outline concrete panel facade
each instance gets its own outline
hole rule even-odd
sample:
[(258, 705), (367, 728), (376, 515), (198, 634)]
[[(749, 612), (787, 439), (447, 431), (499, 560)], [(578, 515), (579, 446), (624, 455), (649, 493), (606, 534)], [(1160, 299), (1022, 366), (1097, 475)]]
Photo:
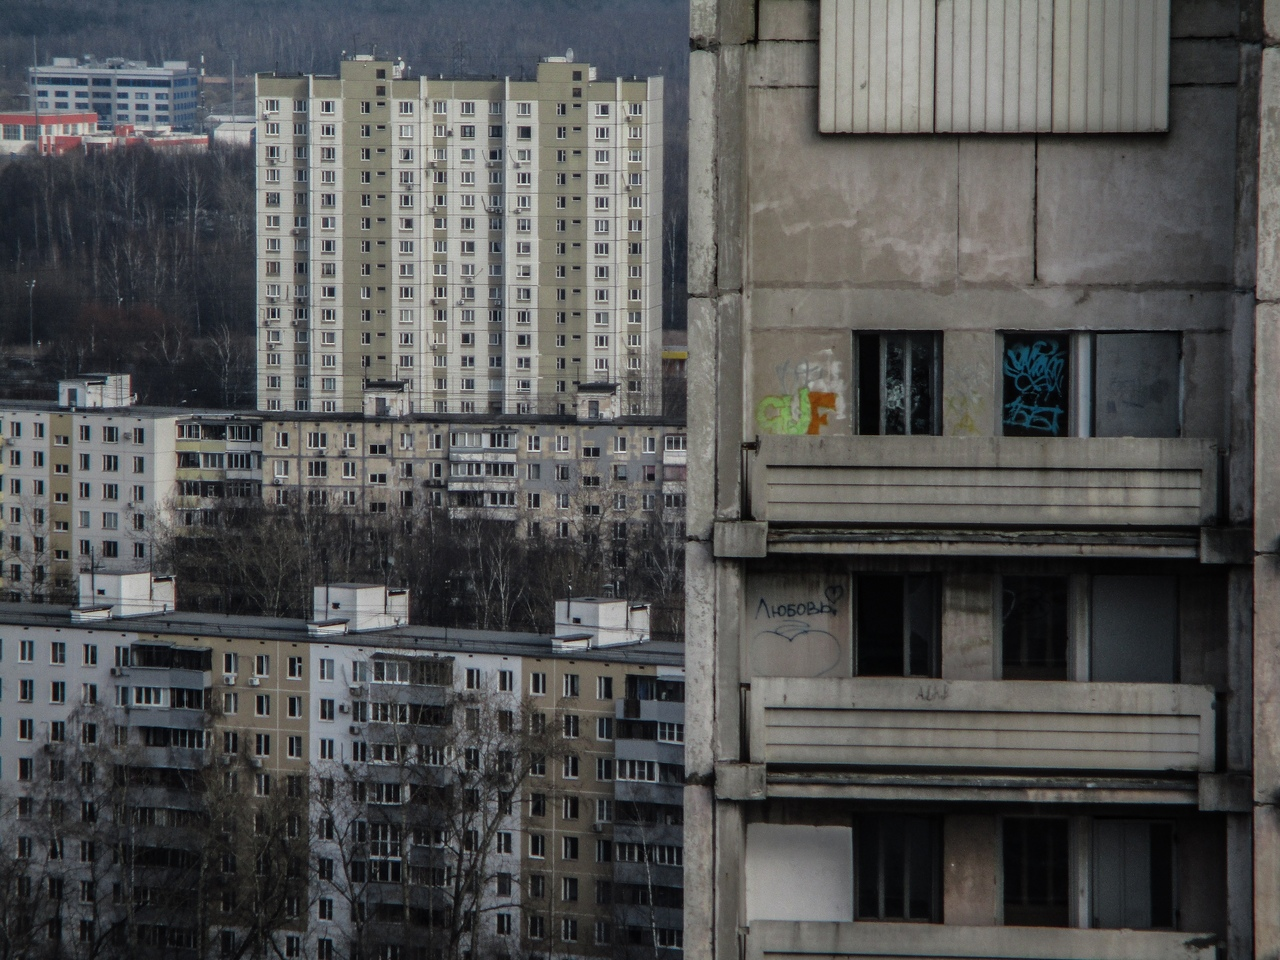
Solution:
[[(689, 401), (710, 420), (690, 427), (688, 605), (691, 687), (686, 842), (712, 888), (687, 883), (686, 954), (700, 959), (777, 956), (1034, 957), (1280, 957), (1280, 890), (1272, 866), (1280, 835), (1271, 807), (1280, 791), (1280, 743), (1273, 734), (1280, 591), (1280, 503), (1265, 481), (1280, 470), (1279, 410), (1268, 392), (1280, 363), (1280, 56), (1259, 44), (1280, 34), (1280, 6), (1257, 0), (1170, 3), (1167, 132), (1144, 134), (820, 134), (822, 20), (818, 0), (696, 0), (692, 14), (690, 340), (710, 350)], [(847, 923), (752, 914), (749, 832), (839, 826), (852, 832)], [(1037, 737), (1063, 742), (1075, 696), (1087, 726), (1111, 715), (1129, 747), (1168, 746), (1160, 714), (1196, 716), (1183, 760), (1114, 765), (1092, 752), (1111, 734), (1091, 726), (1072, 755), (1052, 758)], [(1168, 888), (1145, 886), (1142, 931), (1095, 929), (1115, 911), (1096, 900), (1122, 879), (1109, 839), (1125, 836)], [(989, 754), (1027, 749), (1029, 768), (981, 771), (972, 720), (1017, 702), (1026, 715), (981, 745)], [(1164, 643), (1144, 647), (1123, 592), (1159, 586)], [(1061, 866), (1037, 877), (1056, 892), (1034, 905), (1018, 883), (1050, 861)], [(871, 866), (900, 855), (902, 889)], [(1144, 682), (1094, 683), (1122, 663)]]

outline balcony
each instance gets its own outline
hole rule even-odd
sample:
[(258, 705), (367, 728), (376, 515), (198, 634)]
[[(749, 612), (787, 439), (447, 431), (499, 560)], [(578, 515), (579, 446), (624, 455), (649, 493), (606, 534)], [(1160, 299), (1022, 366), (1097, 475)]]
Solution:
[(1169, 931), (955, 926), (938, 924), (752, 921), (746, 939), (746, 960), (795, 960), (811, 957), (829, 960), (840, 958), (929, 958), (933, 960), (1090, 960), (1211, 960), (1216, 956), (1217, 938), (1213, 935)]
[(1059, 439), (931, 437), (792, 437), (762, 436), (747, 468), (750, 506), (756, 520), (768, 522), (771, 551), (807, 540), (894, 543), (894, 553), (910, 552), (912, 542), (946, 552), (1008, 552), (1011, 543), (1025, 547), (1069, 539), (1074, 553), (1105, 550), (1119, 545), (1145, 546), (1155, 555), (1196, 557), (1200, 527), (1215, 524), (1219, 500), (1217, 447), (1209, 440), (1122, 438)]
[(753, 763), (765, 765), (769, 795), (813, 795), (825, 791), (847, 795), (849, 784), (870, 783), (866, 775), (875, 773), (879, 791), (892, 796), (891, 781), (918, 794), (919, 779), (951, 788), (1043, 790), (1051, 783), (1062, 799), (1087, 796), (1104, 799), (1100, 788), (1145, 791), (1149, 801), (1195, 803), (1195, 776), (1215, 770), (1215, 714), (1212, 688), (1187, 685), (1074, 682), (975, 681), (883, 678), (800, 679), (755, 678), (749, 692), (750, 754)]

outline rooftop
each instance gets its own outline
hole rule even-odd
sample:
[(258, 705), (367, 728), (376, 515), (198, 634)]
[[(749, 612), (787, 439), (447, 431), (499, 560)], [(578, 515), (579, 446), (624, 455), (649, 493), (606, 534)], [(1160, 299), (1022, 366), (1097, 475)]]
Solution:
[(592, 662), (607, 662), (654, 666), (684, 666), (684, 644), (664, 641), (586, 649), (555, 649), (550, 634), (450, 628), (434, 626), (406, 626), (340, 635), (311, 636), (304, 619), (228, 615), (182, 611), (95, 620), (90, 624), (72, 624), (70, 607), (27, 603), (0, 603), (0, 626), (61, 628), (108, 632), (160, 635), (177, 633), (198, 638), (256, 639), (357, 647), (382, 647), (427, 653), (460, 654), (475, 653)]

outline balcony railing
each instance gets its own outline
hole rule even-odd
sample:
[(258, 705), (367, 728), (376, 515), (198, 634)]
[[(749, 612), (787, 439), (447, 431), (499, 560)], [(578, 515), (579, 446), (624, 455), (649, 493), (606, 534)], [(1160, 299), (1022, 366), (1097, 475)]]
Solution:
[(750, 692), (750, 745), (752, 761), (774, 767), (959, 770), (1028, 772), (1183, 773), (1213, 772), (1215, 757), (1214, 694), (1209, 686), (1074, 682), (969, 681), (919, 678), (853, 678), (831, 679), (754, 678)]

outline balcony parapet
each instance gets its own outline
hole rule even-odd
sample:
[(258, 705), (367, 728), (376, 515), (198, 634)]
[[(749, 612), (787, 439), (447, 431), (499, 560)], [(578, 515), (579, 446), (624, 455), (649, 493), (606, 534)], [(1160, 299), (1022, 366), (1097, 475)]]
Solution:
[(1009, 927), (969, 927), (938, 924), (751, 921), (746, 939), (746, 960), (838, 960), (842, 958), (913, 958), (935, 960), (1214, 960), (1218, 941), (1214, 935), (1171, 931)]
[(1215, 763), (1214, 693), (1208, 686), (1118, 683), (946, 680), (921, 678), (754, 678), (750, 692), (750, 748), (752, 761), (770, 768), (804, 769), (955, 770), (1063, 773), (1069, 771), (1125, 774), (1211, 773)]

